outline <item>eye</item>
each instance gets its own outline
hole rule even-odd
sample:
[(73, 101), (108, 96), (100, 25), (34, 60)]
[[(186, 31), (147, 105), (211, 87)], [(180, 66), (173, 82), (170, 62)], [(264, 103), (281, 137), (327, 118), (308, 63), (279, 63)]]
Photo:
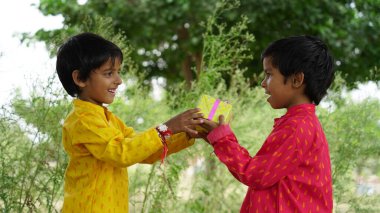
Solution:
[(113, 73), (112, 71), (108, 71), (104, 73), (105, 76), (110, 77), (114, 74)]

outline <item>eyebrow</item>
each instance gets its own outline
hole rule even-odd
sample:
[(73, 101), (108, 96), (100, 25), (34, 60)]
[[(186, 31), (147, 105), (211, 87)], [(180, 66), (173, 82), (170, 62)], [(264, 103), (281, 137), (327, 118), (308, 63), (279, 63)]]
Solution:
[(110, 67), (106, 67), (101, 71), (115, 71), (118, 70), (114, 67), (116, 66), (108, 66)]

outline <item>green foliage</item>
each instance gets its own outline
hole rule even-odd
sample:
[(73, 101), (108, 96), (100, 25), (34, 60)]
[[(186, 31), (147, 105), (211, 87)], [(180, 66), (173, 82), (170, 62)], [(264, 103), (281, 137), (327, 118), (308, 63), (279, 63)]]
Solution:
[(1, 110), (0, 121), (0, 129), (2, 134), (0, 134), (0, 160), (1, 164), (0, 177), (0, 194), (1, 204), (0, 206), (3, 211), (8, 212), (12, 210), (16, 210), (20, 204), (19, 198), (23, 192), (22, 190), (16, 190), (19, 186), (19, 181), (23, 179), (23, 174), (20, 172), (14, 171), (14, 168), (22, 168), (22, 164), (25, 160), (23, 158), (28, 147), (28, 143), (29, 141), (26, 135), (18, 125), (16, 120), (11, 118), (7, 115), (9, 111), (3, 106)]
[[(114, 21), (107, 26), (115, 29), (111, 31), (123, 31), (131, 43), (138, 48), (142, 48), (147, 51), (143, 54), (139, 54), (135, 51), (132, 56), (137, 60), (139, 66), (139, 70), (144, 71), (146, 77), (149, 78), (156, 76), (164, 76), (170, 81), (174, 80), (178, 81), (183, 79), (180, 72), (182, 68), (181, 62), (188, 56), (192, 56), (196, 54), (202, 46), (201, 39), (202, 28), (198, 26), (201, 21), (205, 21), (214, 8), (217, 0), (205, 1), (195, 1), (191, 0), (175, 1), (129, 1), (117, 0), (112, 2), (95, 0), (89, 1), (84, 5), (78, 5), (76, 1), (61, 1), (41, 0), (38, 7), (41, 12), (46, 15), (63, 15), (65, 28), (48, 31), (41, 29), (35, 35), (36, 39), (44, 41), (49, 44), (49, 49), (53, 50), (53, 56), (55, 53), (54, 43), (50, 40), (57, 37), (65, 37), (66, 32), (75, 33), (88, 30), (82, 24), (90, 20), (95, 20), (97, 16), (110, 18)], [(165, 69), (159, 68), (157, 65), (160, 58), (164, 58), (167, 66)], [(142, 66), (143, 61), (150, 61), (155, 63), (147, 66)], [(160, 55), (154, 54), (153, 50), (160, 50)], [(24, 34), (24, 39), (28, 40), (32, 37)], [(190, 27), (185, 26), (186, 22)]]
[[(64, 118), (69, 110), (69, 106), (66, 100), (62, 98), (62, 90), (57, 91), (50, 86), (53, 80), (52, 78), (43, 84), (43, 92), (37, 90), (37, 86), (28, 99), (21, 98), (19, 93), (16, 92), (11, 104), (3, 106), (0, 118), (2, 135), (0, 135), (1, 147), (0, 159), (1, 165), (0, 186), (1, 190), (0, 195), (0, 209), (4, 212), (54, 212), (62, 194), (62, 179), (66, 165), (66, 158), (61, 147), (61, 122)], [(57, 95), (58, 99), (53, 97)]]
[[(320, 116), (330, 145), (331, 158), (333, 167), (332, 172), (334, 183), (334, 195), (336, 203), (347, 203), (359, 199), (354, 196), (356, 192), (355, 180), (360, 173), (361, 169), (366, 167), (365, 162), (369, 159), (377, 159), (380, 155), (380, 144), (379, 146), (380, 133), (379, 126), (380, 114), (379, 110), (380, 104), (377, 100), (368, 100), (361, 103), (355, 103), (348, 101), (332, 113), (321, 112)], [(361, 208), (357, 203), (351, 207), (356, 209)]]
[[(254, 41), (254, 36), (247, 31), (247, 25), (248, 21), (246, 17), (242, 17), (241, 22), (234, 26), (228, 27), (223, 23), (218, 23), (216, 17), (220, 17), (220, 15), (232, 9), (237, 6), (238, 2), (233, 3), (221, 2), (215, 12), (208, 20), (205, 25), (206, 31), (203, 37), (204, 42), (201, 68), (197, 81), (193, 82), (192, 87), (190, 91), (180, 85), (176, 84), (169, 89), (169, 94), (176, 92), (179, 96), (168, 96), (169, 104), (174, 107), (180, 106), (189, 108), (196, 106), (197, 99), (193, 97), (200, 97), (200, 95), (207, 92), (210, 95), (221, 97), (233, 103), (237, 100), (238, 95), (249, 95), (251, 90), (247, 80), (242, 75), (246, 68), (241, 66), (243, 62), (245, 62), (253, 57), (250, 53), (251, 47)], [(228, 86), (223, 77), (224, 75), (229, 81)], [(226, 88), (230, 85), (231, 89)]]
[(379, 41), (379, 33), (375, 32), (379, 30), (380, 21), (375, 11), (379, 11), (380, 7), (380, 1), (330, 1), (326, 0), (316, 1), (288, 1), (284, 0), (276, 1), (264, 1), (242, 0), (241, 11), (236, 11), (235, 17), (241, 14), (246, 14), (251, 21), (249, 26), (258, 41), (253, 54), (257, 55), (272, 41), (286, 36), (304, 34), (309, 34), (319, 36), (325, 41), (331, 49), (335, 58), (340, 64), (337, 69), (343, 71), (345, 80), (351, 85), (357, 81), (365, 81), (369, 73), (362, 70), (369, 70), (380, 63), (377, 59), (380, 53), (380, 47), (369, 47), (372, 42)]
[[(83, 23), (93, 20), (98, 16), (113, 19), (106, 28), (112, 28), (116, 31), (123, 31), (132, 45), (139, 49), (145, 49), (144, 53), (139, 54), (135, 50), (132, 55), (136, 60), (140, 70), (146, 73), (145, 77), (149, 79), (157, 76), (164, 76), (169, 83), (181, 81), (185, 78), (189, 80), (199, 71), (188, 73), (188, 66), (200, 63), (199, 59), (203, 52), (203, 34), (208, 30), (200, 26), (220, 4), (221, 0), (187, 0), (175, 1), (171, 0), (151, 1), (142, 0), (134, 1), (117, 0), (113, 1), (90, 0), (84, 5), (79, 5), (73, 0), (40, 0), (39, 9), (44, 15), (62, 15), (64, 19), (64, 27), (60, 29), (47, 31), (42, 29), (35, 34), (34, 38), (46, 42), (51, 50), (55, 53), (56, 39), (65, 35), (87, 30)], [(380, 75), (370, 76), (370, 72), (363, 72), (379, 66), (380, 46), (375, 44), (380, 43), (380, 20), (377, 15), (380, 8), (380, 2), (376, 0), (368, 1), (333, 1), (323, 0), (319, 1), (255, 0), (241, 0), (240, 6), (217, 18), (230, 27), (237, 25), (242, 14), (250, 20), (247, 26), (249, 32), (255, 36), (256, 42), (249, 55), (257, 56), (247, 62), (248, 68), (244, 73), (249, 78), (262, 72), (259, 57), (262, 50), (272, 41), (289, 35), (309, 34), (318, 36), (327, 42), (339, 64), (336, 69), (341, 70), (345, 79), (352, 87), (356, 81), (366, 81), (369, 76), (374, 80), (379, 80)], [(158, 67), (160, 58), (166, 62), (166, 67)], [(154, 54), (152, 50), (159, 50), (160, 54)], [(153, 62), (143, 67), (143, 62)], [(251, 79), (253, 84), (257, 83), (257, 79)], [(224, 0), (234, 4), (235, 0)], [(33, 36), (24, 35), (25, 40)]]

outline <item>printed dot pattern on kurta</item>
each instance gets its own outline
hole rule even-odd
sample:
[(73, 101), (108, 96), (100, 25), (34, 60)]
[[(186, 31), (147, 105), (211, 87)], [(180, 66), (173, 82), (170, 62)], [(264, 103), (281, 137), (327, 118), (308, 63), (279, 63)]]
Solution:
[[(128, 212), (128, 176), (127, 167), (137, 163), (152, 163), (160, 159), (163, 145), (154, 127), (137, 135), (132, 128), (128, 127), (118, 118), (105, 108), (91, 103), (75, 99), (73, 102), (74, 106), (73, 110), (66, 119), (63, 128), (62, 140), (65, 150), (69, 156), (69, 162), (65, 174), (64, 201), (62, 212), (72, 212), (78, 213), (82, 212), (101, 213), (123, 213)], [(172, 136), (168, 143), (169, 154), (179, 151), (193, 144), (195, 140), (189, 140), (185, 134), (177, 134)]]
[(267, 138), (261, 148), (255, 156), (251, 157), (247, 150), (240, 145), (229, 126), (221, 126), (213, 130), (208, 137), (218, 158), (224, 163), (235, 178), (249, 187), (248, 191), (241, 208), (241, 212), (332, 212), (332, 192), (331, 169), (328, 144), (321, 126), (318, 119), (315, 114), (315, 105), (311, 104), (303, 104), (290, 107), (284, 116), (276, 119), (271, 133)]

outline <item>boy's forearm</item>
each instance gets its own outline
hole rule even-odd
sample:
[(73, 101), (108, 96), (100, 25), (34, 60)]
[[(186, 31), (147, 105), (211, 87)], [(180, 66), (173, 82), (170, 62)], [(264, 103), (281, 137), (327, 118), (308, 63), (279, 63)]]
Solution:
[[(216, 141), (211, 142), (211, 144), (214, 148), (214, 151), (220, 161), (227, 166), (228, 169), (235, 178), (244, 184), (249, 186), (250, 180), (252, 178), (251, 174), (251, 170), (247, 170), (249, 164), (252, 159), (247, 151), (239, 145), (234, 135), (230, 135), (220, 139)], [(249, 168), (256, 168), (256, 166), (252, 166)]]
[[(153, 153), (157, 152), (162, 146), (162, 144), (154, 129), (150, 129), (142, 133), (129, 137), (125, 138), (121, 135), (111, 138), (105, 143), (88, 143), (84, 144), (93, 156), (98, 159), (112, 164), (119, 167), (127, 167), (135, 164), (140, 162), (145, 159)], [(92, 138), (95, 139), (95, 136)]]
[[(262, 189), (270, 187), (292, 171), (300, 162), (298, 156), (298, 148), (295, 146), (290, 146), (293, 142), (291, 137), (287, 138), (282, 138), (282, 140), (277, 140), (273, 143), (274, 137), (270, 136), (267, 140), (273, 141), (269, 145), (264, 143), (262, 149), (264, 151), (254, 157), (250, 156), (249, 152), (238, 143), (236, 138), (233, 133), (229, 128), (225, 127), (218, 130), (224, 132), (218, 132), (210, 137), (208, 137), (214, 148), (215, 153), (221, 162), (225, 164), (233, 175), (242, 183), (255, 189)], [(214, 138), (215, 135), (219, 136)]]

